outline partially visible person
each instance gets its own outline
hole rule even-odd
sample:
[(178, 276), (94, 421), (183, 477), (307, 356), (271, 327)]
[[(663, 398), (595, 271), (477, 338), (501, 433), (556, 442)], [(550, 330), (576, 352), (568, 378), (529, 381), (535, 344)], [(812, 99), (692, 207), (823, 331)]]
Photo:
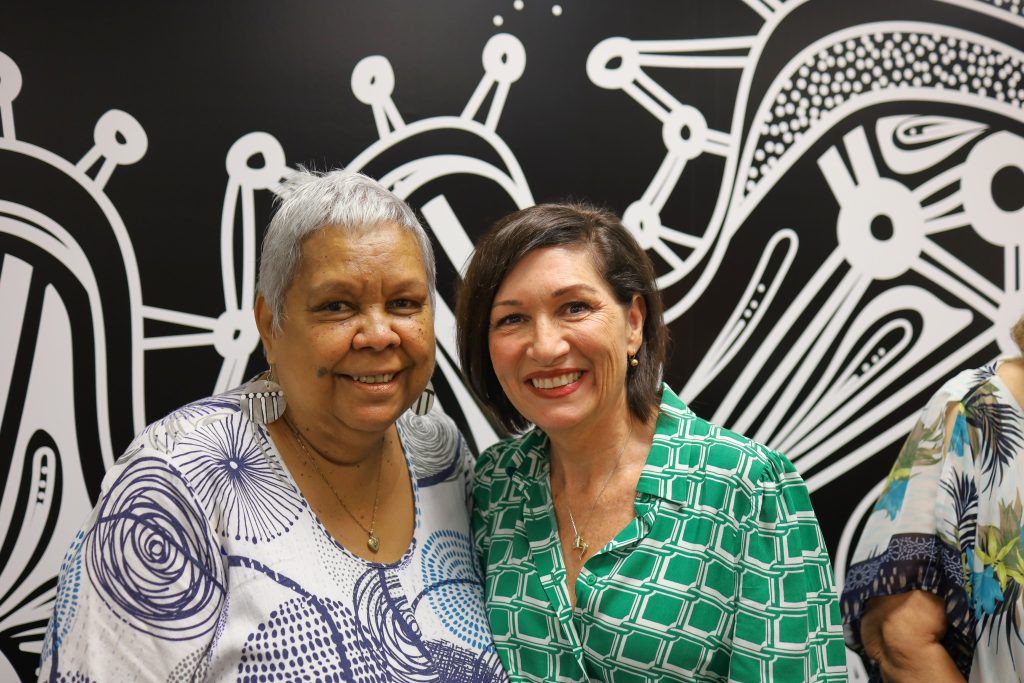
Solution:
[(513, 681), (846, 681), (846, 666), (838, 604), (828, 557), (804, 482), (784, 455), (698, 418), (661, 380), (666, 354), (667, 333), (650, 260), (614, 214), (584, 205), (547, 204), (506, 216), (479, 242), (467, 268), (457, 303), (459, 355), (472, 391), (510, 437), (483, 452), (477, 464), (473, 523), (483, 568), (489, 621), (501, 657)]
[[(1014, 357), (960, 373), (944, 384), (927, 405), (902, 448), (853, 556), (842, 598), (847, 643), (864, 658), (872, 681), (941, 683), (951, 681), (1005, 683), (1024, 680), (1024, 594), (1024, 390), (1024, 358)], [(1024, 317), (1013, 328), (1014, 339), (1024, 352)]]
[(39, 680), (96, 681), (320, 680), (343, 681), (505, 681), (487, 626), (469, 528), (468, 492), (472, 459), (452, 421), (423, 401), (434, 365), (434, 263), (430, 242), (411, 209), (395, 195), (363, 175), (338, 171), (321, 176), (306, 172), (292, 174), (263, 242), (255, 317), (271, 370), (242, 387), (187, 405), (144, 429), (105, 477), (99, 502), (72, 545), (61, 571), (54, 611), (44, 645)]

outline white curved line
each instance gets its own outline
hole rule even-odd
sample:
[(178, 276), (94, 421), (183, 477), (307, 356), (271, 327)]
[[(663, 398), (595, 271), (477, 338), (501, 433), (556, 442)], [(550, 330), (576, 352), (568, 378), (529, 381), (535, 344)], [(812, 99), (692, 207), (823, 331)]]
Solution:
[(957, 6), (970, 11), (988, 15), (1004, 22), (1014, 24), (1020, 28), (1024, 28), (1024, 17), (1015, 15), (1004, 9), (1000, 9), (988, 3), (978, 0), (936, 0), (938, 1)]
[(224, 297), (225, 310), (235, 310), (238, 305), (238, 296), (235, 283), (234, 244), (234, 222), (238, 195), (241, 185), (235, 178), (231, 177), (226, 185), (224, 201), (222, 205), (220, 233), (221, 278)]
[[(762, 344), (758, 348), (743, 371), (714, 414), (712, 421), (721, 424), (730, 424), (729, 417), (758, 372), (763, 368), (773, 354), (779, 344), (807, 308), (813, 297), (818, 295), (826, 282), (834, 276), (843, 261), (842, 255), (836, 250), (830, 254), (791, 304)], [(837, 297), (836, 291), (840, 289), (838, 296), (853, 286), (848, 280), (854, 276), (849, 273), (843, 279), (842, 284), (833, 290), (832, 297)]]
[[(780, 288), (795, 258), (799, 243), (798, 235), (792, 229), (784, 229), (776, 233), (766, 246), (748, 283), (720, 334), (703, 358), (683, 389), (683, 396), (696, 397), (710, 382), (736, 355), (757, 328)], [(763, 284), (768, 263), (783, 239), (790, 242), (782, 263), (764, 293), (758, 308), (748, 321), (743, 320), (742, 315), (753, 298), (757, 287)]]
[(421, 120), (407, 125), (400, 130), (366, 148), (349, 163), (348, 168), (352, 170), (360, 170), (395, 145), (418, 134), (435, 130), (460, 130), (478, 136), (488, 143), (499, 156), (514, 184), (523, 187), (528, 187), (528, 183), (518, 161), (507, 145), (496, 133), (477, 121), (450, 116), (440, 116)]
[(130, 312), (130, 331), (131, 341), (130, 352), (132, 409), (134, 427), (137, 433), (146, 425), (145, 416), (143, 376), (144, 361), (141, 347), (143, 335), (141, 308), (142, 304), (141, 285), (137, 261), (130, 238), (121, 217), (111, 201), (84, 172), (66, 160), (47, 150), (16, 140), (0, 139), (0, 150), (5, 149), (32, 157), (53, 167), (80, 185), (97, 204), (109, 224), (119, 248), (125, 270)]
[[(996, 342), (992, 330), (986, 330), (938, 362), (925, 374), (913, 378), (890, 395), (872, 405), (870, 409), (838, 431), (829, 433), (833, 426), (827, 423), (810, 434), (806, 442), (812, 443), (817, 439), (829, 434), (803, 457), (800, 466), (804, 472), (829, 456), (838, 452), (851, 441), (890, 417), (904, 405), (931, 385), (957, 371), (976, 354)], [(848, 471), (869, 457), (885, 444), (880, 440), (886, 435), (891, 434), (889, 430), (854, 452), (829, 465), (807, 481), (809, 490), (813, 479), (815, 487), (819, 487)], [(914, 415), (899, 423), (904, 434), (912, 426)], [(835, 420), (838, 425), (850, 416), (837, 413)]]
[(521, 208), (532, 205), (533, 199), (527, 187), (517, 185), (513, 179), (492, 165), (477, 158), (459, 155), (435, 155), (414, 160), (395, 168), (378, 181), (386, 187), (393, 187), (396, 194), (404, 199), (428, 182), (444, 176), (462, 173), (476, 175), (493, 181), (501, 187)]
[(94, 337), (95, 389), (96, 415), (100, 452), (105, 469), (113, 466), (114, 456), (110, 432), (110, 415), (108, 401), (106, 343), (103, 308), (99, 287), (92, 268), (84, 252), (68, 231), (48, 217), (33, 209), (4, 200), (0, 200), (0, 225), (4, 231), (34, 244), (58, 258), (75, 276), (81, 284), (88, 298)]

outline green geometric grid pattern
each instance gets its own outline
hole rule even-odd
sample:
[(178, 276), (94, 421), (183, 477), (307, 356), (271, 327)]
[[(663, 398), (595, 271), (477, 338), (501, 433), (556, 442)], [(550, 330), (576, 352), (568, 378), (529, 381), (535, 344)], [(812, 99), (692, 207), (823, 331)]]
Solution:
[(485, 577), (488, 616), (498, 650), (512, 681), (703, 681), (847, 681), (846, 662), (837, 597), (831, 567), (805, 485), (791, 463), (778, 453), (696, 417), (666, 386), (654, 442), (637, 486), (636, 519), (586, 563), (576, 583), (577, 607), (571, 610), (551, 497), (546, 437), (539, 429), (492, 446), (478, 460), (475, 488), (474, 528)]

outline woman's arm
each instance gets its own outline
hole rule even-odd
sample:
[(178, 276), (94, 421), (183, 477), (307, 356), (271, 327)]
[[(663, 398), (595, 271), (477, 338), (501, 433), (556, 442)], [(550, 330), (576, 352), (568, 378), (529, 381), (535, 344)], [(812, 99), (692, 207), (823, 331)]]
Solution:
[(226, 571), (220, 545), (202, 509), (178, 471), (163, 457), (143, 451), (124, 457), (106, 477), (100, 501), (73, 544), (61, 569), (54, 612), (49, 624), (40, 667), (39, 681), (76, 680), (108, 681), (127, 680), (169, 680), (175, 672), (189, 678), (207, 661), (202, 656), (213, 640), (226, 600)]
[(756, 482), (749, 513), (739, 521), (743, 544), (738, 563), (737, 609), (729, 674), (729, 681), (757, 680), (770, 681), (806, 680), (815, 683), (845, 683), (848, 679), (840, 613), (831, 564), (806, 486), (790, 462), (776, 452), (765, 452), (766, 461), (761, 472), (750, 471)]
[(867, 604), (861, 623), (861, 638), (866, 653), (880, 665), (882, 676), (887, 683), (894, 683), (926, 681), (932, 683), (963, 682), (964, 679), (941, 643), (946, 631), (946, 617), (943, 601), (937, 596), (924, 590), (911, 590), (902, 594), (872, 598)]
[[(949, 540), (974, 531), (979, 484), (972, 451), (973, 437), (962, 413), (961, 399), (977, 385), (979, 370), (969, 370), (951, 379), (929, 400), (899, 452), (882, 493), (869, 516), (846, 573), (842, 602), (847, 645), (860, 655), (872, 673), (885, 673), (889, 680), (914, 680), (916, 675), (900, 678), (900, 668), (911, 664), (916, 653), (904, 654), (908, 647), (938, 652), (928, 663), (952, 661), (960, 671), (968, 671), (974, 652), (974, 619), (972, 602), (961, 579), (964, 549)], [(921, 627), (927, 635), (898, 635)], [(907, 608), (896, 610), (901, 601), (910, 601)], [(872, 613), (871, 624), (865, 624), (869, 608)], [(871, 650), (865, 641), (872, 637)]]

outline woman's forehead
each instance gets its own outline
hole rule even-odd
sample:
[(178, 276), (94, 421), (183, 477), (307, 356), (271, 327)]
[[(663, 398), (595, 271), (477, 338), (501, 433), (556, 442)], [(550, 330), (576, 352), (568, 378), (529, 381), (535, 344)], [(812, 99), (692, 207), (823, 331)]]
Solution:
[(422, 263), (422, 256), (417, 239), (409, 230), (395, 224), (382, 224), (363, 228), (353, 228), (334, 226), (325, 226), (308, 236), (302, 243), (302, 255), (304, 260), (316, 259), (327, 260), (340, 258), (355, 262), (372, 259), (393, 257), (405, 259), (412, 258)]
[(585, 247), (573, 247), (567, 248), (559, 246), (534, 250), (512, 268), (500, 284), (492, 301), (492, 308), (500, 302), (522, 304), (527, 299), (556, 299), (569, 294), (586, 295), (603, 295), (614, 296), (610, 285), (596, 267), (589, 249)]
[(426, 270), (417, 240), (409, 231), (397, 226), (385, 226), (380, 229), (368, 229), (356, 231), (329, 227), (319, 230), (304, 241), (302, 247), (302, 256), (295, 277), (296, 281), (303, 280), (314, 286), (324, 281), (407, 280), (426, 281)]
[(546, 279), (566, 277), (583, 277), (596, 279), (604, 283), (604, 277), (598, 270), (592, 248), (587, 245), (575, 243), (566, 245), (556, 245), (532, 250), (519, 259), (507, 272), (499, 288), (504, 286), (511, 281), (529, 281), (539, 277)]

